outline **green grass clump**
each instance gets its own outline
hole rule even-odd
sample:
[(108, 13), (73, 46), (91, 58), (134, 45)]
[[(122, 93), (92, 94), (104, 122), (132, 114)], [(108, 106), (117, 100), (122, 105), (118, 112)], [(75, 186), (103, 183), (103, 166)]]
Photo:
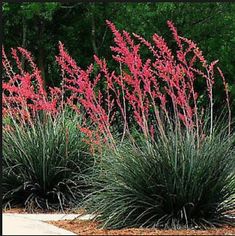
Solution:
[(68, 114), (63, 114), (56, 118), (48, 117), (42, 121), (42, 119), (38, 119), (33, 126), (23, 126), (12, 120), (12, 129), (3, 129), (3, 177), (2, 181), (3, 195), (3, 203), (4, 207), (21, 206), (31, 210), (36, 208), (62, 210), (75, 207), (82, 200), (89, 190), (89, 186), (87, 185), (85, 176), (89, 174), (89, 170), (93, 164), (93, 160), (89, 152), (87, 145), (82, 141), (83, 137), (77, 126), (79, 122), (79, 117)]
[(91, 181), (94, 187), (93, 191), (88, 197), (85, 203), (86, 208), (90, 213), (95, 212), (97, 215), (96, 219), (103, 223), (103, 227), (115, 229), (127, 227), (147, 227), (170, 228), (178, 229), (181, 228), (204, 228), (229, 224), (234, 225), (235, 193), (235, 134), (228, 136), (222, 131), (213, 133), (211, 137), (200, 138), (200, 143), (198, 143), (194, 135), (186, 132), (168, 131), (166, 135), (167, 140), (159, 136), (154, 142), (140, 137), (137, 141), (129, 140), (113, 149), (108, 148), (102, 157), (102, 161), (96, 166), (93, 177)]

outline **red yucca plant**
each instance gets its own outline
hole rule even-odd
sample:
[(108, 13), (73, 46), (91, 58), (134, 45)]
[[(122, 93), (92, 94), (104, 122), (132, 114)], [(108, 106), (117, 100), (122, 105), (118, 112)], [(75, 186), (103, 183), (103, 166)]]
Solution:
[[(102, 159), (94, 168), (93, 175), (90, 179), (93, 190), (86, 200), (84, 205), (88, 213), (96, 214), (96, 220), (103, 223), (103, 227), (113, 229), (128, 227), (199, 228), (203, 228), (225, 224), (234, 225), (233, 211), (235, 206), (234, 201), (234, 134), (229, 135), (213, 120), (213, 99), (214, 71), (217, 61), (208, 63), (195, 43), (178, 35), (176, 30), (172, 23), (168, 23), (178, 47), (175, 55), (168, 47), (164, 39), (156, 34), (153, 35), (153, 45), (138, 35), (134, 34), (134, 39), (128, 32), (119, 32), (112, 23), (107, 22), (114, 35), (115, 46), (111, 48), (113, 52), (113, 59), (120, 64), (120, 72), (109, 70), (107, 62), (95, 56), (95, 61), (99, 68), (99, 72), (94, 76), (91, 65), (87, 70), (80, 69), (64, 50), (60, 43), (60, 56), (57, 58), (65, 75), (65, 88), (78, 94), (78, 99), (89, 115), (91, 119), (108, 140), (115, 140), (112, 136), (115, 119), (120, 113), (123, 120), (123, 137), (128, 133), (134, 134), (131, 129), (133, 124), (140, 127), (134, 138), (129, 135), (121, 145), (104, 145), (106, 151), (102, 153)], [(204, 80), (209, 100), (209, 128), (207, 122), (208, 115), (203, 115), (203, 108), (199, 106), (199, 96), (202, 91), (197, 89), (197, 80)], [(140, 49), (141, 45), (147, 46), (153, 56), (145, 61), (141, 58)], [(227, 85), (219, 68), (226, 90), (228, 109), (229, 107)], [(104, 92), (96, 91), (100, 84), (105, 87)], [(231, 118), (229, 110), (229, 124)], [(138, 39), (138, 44), (133, 40)]]
[[(77, 109), (73, 102), (73, 98), (80, 103), (85, 110), (92, 122), (98, 127), (98, 131), (110, 140), (113, 140), (111, 129), (115, 116), (119, 112), (124, 120), (123, 131), (123, 138), (130, 129), (130, 123), (136, 123), (141, 129), (146, 137), (154, 137), (155, 133), (160, 131), (161, 136), (165, 137), (165, 125), (173, 120), (177, 127), (183, 126), (190, 130), (194, 130), (198, 138), (202, 132), (201, 127), (204, 117), (204, 109), (198, 106), (198, 102), (199, 92), (196, 88), (196, 82), (200, 79), (204, 79), (205, 83), (210, 105), (210, 135), (212, 134), (213, 128), (213, 86), (215, 81), (214, 76), (214, 70), (218, 60), (208, 63), (203, 56), (201, 51), (193, 41), (178, 35), (177, 31), (172, 22), (167, 22), (170, 29), (177, 44), (178, 48), (175, 56), (162, 37), (156, 34), (153, 35), (153, 44), (136, 34), (131, 35), (125, 31), (119, 32), (113, 23), (106, 21), (114, 35), (115, 46), (111, 47), (112, 52), (114, 53), (113, 58), (120, 66), (119, 74), (115, 71), (109, 71), (106, 61), (94, 56), (95, 62), (99, 68), (98, 73), (94, 76), (94, 67), (92, 63), (87, 70), (81, 69), (65, 50), (62, 43), (59, 44), (59, 55), (56, 59), (61, 67), (64, 84), (64, 89), (73, 93), (69, 99), (71, 105)], [(140, 53), (140, 45), (146, 46), (153, 55), (152, 59), (142, 60)], [(221, 70), (217, 67), (219, 72), (222, 77), (225, 88), (229, 113), (229, 127), (231, 122), (231, 115), (229, 103), (227, 85)], [(96, 92), (100, 82), (105, 88), (102, 94), (100, 90)], [(134, 39), (138, 39), (138, 44), (134, 43)], [(131, 115), (135, 118), (130, 120)]]
[(88, 147), (82, 140), (84, 135), (77, 129), (77, 123), (79, 123), (79, 117), (66, 107), (66, 99), (62, 90), (58, 88), (50, 88), (46, 89), (42, 77), (29, 52), (22, 48), (12, 49), (13, 64), (7, 57), (2, 48), (4, 73), (3, 74), (3, 113), (4, 117), (3, 122), (3, 170), (3, 207), (12, 207), (19, 206), (23, 207), (28, 211), (33, 211), (34, 209), (55, 210), (62, 210), (75, 207), (83, 198), (89, 190), (89, 186), (85, 184), (84, 177), (89, 173), (89, 169), (93, 164), (93, 159), (89, 154)]

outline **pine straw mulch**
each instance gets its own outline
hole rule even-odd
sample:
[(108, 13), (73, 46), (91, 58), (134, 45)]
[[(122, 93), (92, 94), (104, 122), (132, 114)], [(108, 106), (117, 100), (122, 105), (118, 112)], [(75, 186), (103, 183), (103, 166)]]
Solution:
[(91, 221), (81, 220), (76, 220), (68, 221), (70, 220), (66, 220), (62, 221), (53, 221), (47, 222), (56, 226), (73, 232), (78, 235), (235, 235), (235, 227), (227, 226), (225, 226), (221, 228), (214, 228), (206, 230), (167, 230), (139, 228), (130, 228), (119, 230), (111, 230), (103, 229), (99, 228), (99, 223)]

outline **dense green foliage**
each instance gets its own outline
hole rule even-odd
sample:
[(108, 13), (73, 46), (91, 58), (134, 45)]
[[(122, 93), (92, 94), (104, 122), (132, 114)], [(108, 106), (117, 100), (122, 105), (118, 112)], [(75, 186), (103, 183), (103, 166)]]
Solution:
[[(83, 67), (89, 65), (93, 60), (93, 53), (110, 60), (111, 55), (109, 46), (111, 45), (112, 35), (105, 23), (106, 19), (110, 20), (120, 29), (136, 33), (143, 36), (147, 39), (156, 32), (168, 39), (171, 49), (174, 44), (165, 23), (168, 19), (173, 21), (178, 29), (180, 34), (197, 42), (200, 47), (209, 61), (216, 59), (220, 60), (219, 65), (223, 71), (229, 83), (229, 89), (231, 93), (231, 101), (235, 100), (235, 38), (234, 34), (235, 24), (235, 4), (231, 3), (94, 3), (51, 3), (3, 3), (4, 45), (8, 51), (10, 47), (21, 46), (27, 48), (35, 56), (36, 62), (42, 72), (44, 78), (49, 85), (58, 85), (60, 81), (58, 68), (55, 62), (55, 56), (57, 52), (58, 40), (62, 41), (71, 53), (71, 56)], [(220, 101), (224, 98), (222, 82), (218, 82), (214, 92), (217, 107), (221, 105)], [(233, 101), (233, 115), (235, 104)]]
[(43, 122), (38, 120), (34, 126), (23, 127), (19, 124), (15, 122), (9, 121), (12, 125), (10, 130), (4, 128), (3, 137), (3, 177), (2, 181), (3, 195), (3, 203), (5, 207), (14, 206), (22, 206), (29, 210), (34, 210), (35, 208), (50, 209), (58, 209), (60, 210), (74, 207), (82, 200), (88, 189), (84, 178), (92, 164), (92, 159), (88, 153), (88, 148), (82, 141), (82, 134), (78, 130), (77, 125), (79, 121), (77, 116), (73, 117), (64, 114), (53, 120), (50, 116)]
[[(118, 146), (116, 150), (107, 148), (101, 162), (95, 169), (93, 178), (91, 180), (92, 184), (95, 188), (86, 202), (86, 207), (89, 212), (97, 212), (97, 219), (101, 221), (104, 227), (110, 228), (139, 227), (186, 228), (219, 226), (224, 223), (235, 225), (234, 218), (229, 217), (229, 212), (235, 208), (235, 159), (234, 136), (228, 137), (224, 131), (214, 132), (212, 137), (202, 138), (199, 147), (196, 141), (195, 136), (186, 132), (172, 131), (169, 129), (167, 133), (167, 141), (159, 135), (155, 142), (149, 142), (144, 138), (140, 138), (135, 142), (132, 140)], [(140, 133), (137, 137), (141, 137)]]

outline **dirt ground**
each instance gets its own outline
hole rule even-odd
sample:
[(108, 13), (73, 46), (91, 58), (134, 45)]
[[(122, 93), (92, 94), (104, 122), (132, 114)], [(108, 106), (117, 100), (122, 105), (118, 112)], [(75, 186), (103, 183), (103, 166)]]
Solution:
[(222, 228), (213, 229), (207, 230), (167, 230), (151, 229), (137, 228), (133, 228), (118, 230), (110, 230), (100, 229), (98, 223), (90, 221), (86, 221), (76, 220), (70, 221), (67, 220), (63, 221), (54, 221), (48, 222), (58, 227), (66, 229), (75, 233), (78, 235), (235, 235), (235, 227), (232, 227), (226, 226)]
[(47, 210), (37, 209), (33, 211), (28, 211), (27, 209), (23, 208), (10, 208), (12, 209), (2, 210), (2, 213), (12, 213), (25, 214), (29, 213), (38, 214), (62, 214), (60, 213), (67, 214), (83, 214), (84, 212), (84, 210), (83, 209), (69, 210), (65, 210), (64, 212), (60, 211), (55, 211)]
[[(70, 221), (72, 220), (65, 220), (63, 221), (53, 221), (47, 222), (61, 228), (66, 229), (75, 233), (78, 235), (235, 235), (235, 227), (226, 226), (222, 228), (213, 229), (205, 230), (165, 230), (153, 229), (135, 228), (131, 228), (119, 230), (108, 230), (99, 228), (99, 223), (91, 221), (76, 220)], [(54, 213), (52, 214), (62, 213), (58, 211), (47, 211), (38, 209), (33, 212), (29, 212), (23, 208), (11, 208), (13, 209), (2, 210), (3, 213), (18, 213), (22, 214), (33, 213)], [(65, 211), (64, 213), (80, 213), (80, 214), (84, 213), (84, 209), (80, 209), (75, 211)]]

